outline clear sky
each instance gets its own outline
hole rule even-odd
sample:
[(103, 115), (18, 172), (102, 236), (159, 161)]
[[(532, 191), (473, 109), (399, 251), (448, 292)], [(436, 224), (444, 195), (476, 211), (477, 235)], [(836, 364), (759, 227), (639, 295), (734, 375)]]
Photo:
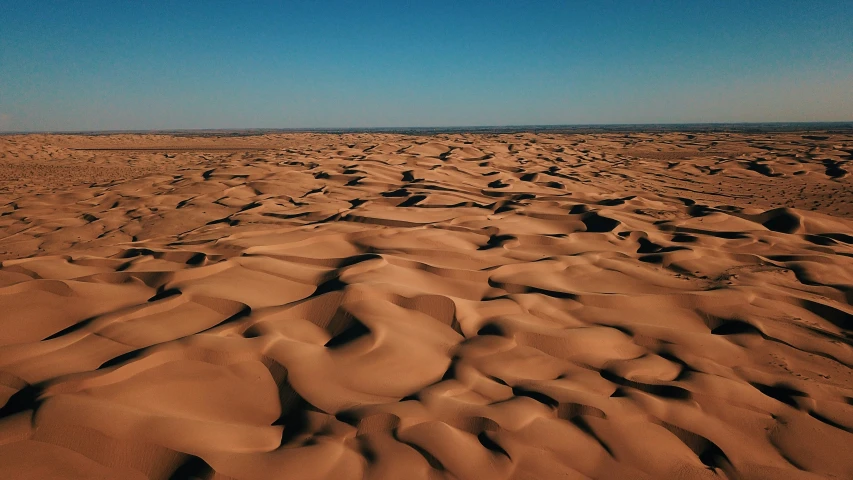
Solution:
[(853, 1), (788, 0), (578, 1), (278, 1), (120, 1), (0, 0), (0, 130), (65, 130), (415, 126), (776, 121), (853, 121)]

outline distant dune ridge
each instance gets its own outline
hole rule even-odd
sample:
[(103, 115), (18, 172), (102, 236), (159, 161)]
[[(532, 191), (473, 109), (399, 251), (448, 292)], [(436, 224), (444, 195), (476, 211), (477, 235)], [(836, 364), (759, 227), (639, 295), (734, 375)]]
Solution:
[(294, 133), (247, 136), (31, 135), (0, 138), (0, 478), (21, 479), (616, 479), (853, 479), (853, 133), (632, 133), (568, 134), (548, 132), (503, 134)]

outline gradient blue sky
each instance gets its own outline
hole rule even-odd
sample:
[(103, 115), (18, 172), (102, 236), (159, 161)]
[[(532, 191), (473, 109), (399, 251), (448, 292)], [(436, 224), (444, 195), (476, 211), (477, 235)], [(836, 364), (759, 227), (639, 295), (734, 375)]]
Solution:
[(853, 121), (853, 1), (724, 1), (484, 1), (480, 2), (336, 1), (321, 2), (181, 1), (78, 1), (0, 0), (0, 130), (62, 130), (413, 126), (770, 121)]

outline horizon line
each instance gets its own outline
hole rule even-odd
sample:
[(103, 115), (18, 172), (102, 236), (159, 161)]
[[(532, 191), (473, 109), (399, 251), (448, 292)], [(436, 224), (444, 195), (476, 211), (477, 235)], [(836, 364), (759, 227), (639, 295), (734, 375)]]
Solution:
[(97, 134), (101, 135), (120, 134), (133, 134), (206, 133), (334, 133), (390, 133), (419, 131), (437, 133), (463, 133), (477, 131), (503, 131), (500, 133), (517, 133), (535, 130), (550, 130), (615, 129), (619, 131), (629, 131), (633, 129), (654, 128), (672, 130), (676, 127), (700, 130), (704, 127), (783, 127), (772, 129), (776, 131), (801, 131), (796, 127), (821, 126), (829, 127), (838, 126), (853, 130), (853, 119), (844, 121), (781, 121), (759, 122), (669, 122), (629, 123), (596, 123), (475, 125), (407, 126), (341, 127), (249, 127), (215, 128), (117, 129), (79, 130), (34, 130), (0, 131), (0, 136), (41, 134), (70, 135)]

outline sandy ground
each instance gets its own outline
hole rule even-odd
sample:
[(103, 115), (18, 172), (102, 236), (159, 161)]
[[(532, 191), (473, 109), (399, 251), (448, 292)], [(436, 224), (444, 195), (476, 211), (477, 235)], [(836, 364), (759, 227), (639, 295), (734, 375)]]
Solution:
[(295, 134), (231, 138), (142, 135), (0, 137), (0, 475), (12, 479), (440, 479), (783, 479), (853, 478), (853, 134), (622, 134), (592, 135), (489, 135)]

